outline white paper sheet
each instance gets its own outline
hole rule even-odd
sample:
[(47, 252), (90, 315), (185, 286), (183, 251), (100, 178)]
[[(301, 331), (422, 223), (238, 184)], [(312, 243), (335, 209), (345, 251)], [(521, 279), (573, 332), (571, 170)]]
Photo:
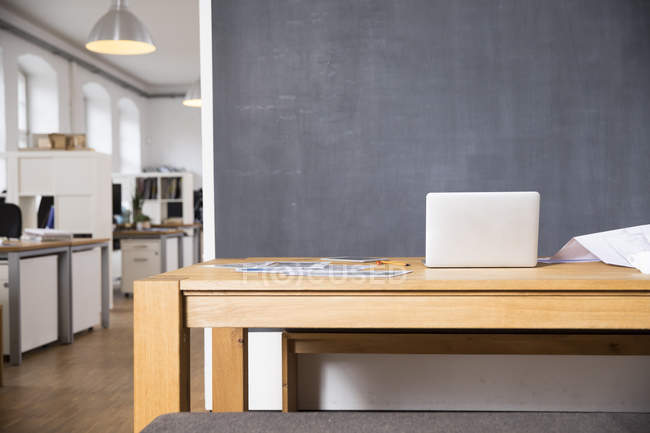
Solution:
[(330, 264), (327, 262), (302, 262), (288, 261), (284, 262), (274, 261), (268, 261), (266, 262), (247, 262), (237, 263), (215, 264), (202, 265), (202, 267), (223, 268), (229, 268), (244, 272), (268, 272), (273, 273), (282, 272), (288, 269), (298, 268), (313, 269), (321, 269), (326, 267)]
[(201, 267), (212, 268), (231, 268), (235, 269), (249, 267), (258, 267), (267, 265), (274, 262), (249, 262), (247, 263), (235, 263), (217, 264), (213, 264), (201, 265)]
[(347, 256), (340, 256), (336, 257), (331, 257), (321, 258), (321, 260), (328, 261), (333, 261), (356, 262), (365, 263), (368, 262), (374, 262), (383, 260), (387, 260), (386, 258), (378, 257), (369, 257)]
[(406, 270), (356, 270), (358, 271), (350, 270), (336, 271), (324, 269), (322, 270), (292, 270), (286, 273), (287, 275), (292, 276), (323, 277), (342, 277), (365, 278), (389, 278), (413, 272)]
[(574, 237), (549, 259), (540, 261), (548, 263), (587, 261), (599, 260), (612, 265), (634, 267), (647, 274), (648, 270), (650, 253), (650, 224), (578, 236)]

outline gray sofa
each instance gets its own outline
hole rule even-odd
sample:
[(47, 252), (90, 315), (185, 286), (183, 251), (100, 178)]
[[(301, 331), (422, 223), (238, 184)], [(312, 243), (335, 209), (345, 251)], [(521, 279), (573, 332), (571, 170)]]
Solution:
[(267, 412), (245, 412), (241, 413), (183, 413), (169, 414), (158, 417), (141, 432), (146, 433), (335, 433), (504, 433), (650, 433), (650, 414), (616, 413), (503, 412), (297, 412), (289, 413)]

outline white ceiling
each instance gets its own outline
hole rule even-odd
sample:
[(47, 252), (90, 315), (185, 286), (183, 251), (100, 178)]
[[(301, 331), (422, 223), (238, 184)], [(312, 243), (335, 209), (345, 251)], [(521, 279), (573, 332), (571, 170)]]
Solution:
[[(185, 85), (198, 79), (200, 70), (199, 49), (199, 21), (198, 0), (129, 0), (129, 8), (144, 24), (150, 32), (157, 48), (153, 54), (136, 56), (113, 56), (88, 53), (141, 80), (149, 86), (172, 86)], [(0, 3), (33, 23), (81, 48), (85, 46), (87, 36), (96, 22), (109, 8), (112, 0), (0, 0)]]

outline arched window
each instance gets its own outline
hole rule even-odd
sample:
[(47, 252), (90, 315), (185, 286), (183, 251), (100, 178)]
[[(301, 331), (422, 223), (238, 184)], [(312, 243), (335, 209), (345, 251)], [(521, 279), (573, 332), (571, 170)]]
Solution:
[(110, 154), (112, 153), (112, 134), (111, 111), (110, 96), (104, 87), (94, 82), (90, 82), (82, 85), (82, 90), (84, 98), (85, 114), (86, 134), (88, 146), (99, 152)]
[(118, 101), (119, 119), (119, 139), (120, 147), (121, 169), (121, 173), (136, 173), (141, 171), (141, 145), (140, 122), (139, 110), (133, 101), (127, 98), (123, 98)]
[(18, 110), (18, 147), (24, 147), (28, 145), (29, 135), (33, 133), (47, 133), (60, 132), (59, 123), (59, 107), (57, 73), (45, 60), (38, 56), (30, 54), (18, 56), (17, 92), (18, 96), (17, 104)]

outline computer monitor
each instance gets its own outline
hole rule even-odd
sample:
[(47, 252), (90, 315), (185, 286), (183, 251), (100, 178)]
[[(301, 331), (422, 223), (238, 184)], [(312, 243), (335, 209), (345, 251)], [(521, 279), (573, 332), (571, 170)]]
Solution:
[(183, 216), (182, 202), (168, 202), (167, 205), (167, 218), (179, 218)]
[(40, 200), (39, 207), (37, 213), (37, 224), (38, 228), (44, 228), (48, 227), (48, 223), (53, 217), (51, 214), (53, 213), (54, 197), (52, 196), (42, 196)]
[(122, 203), (121, 193), (122, 191), (121, 184), (112, 184), (112, 215), (122, 215), (122, 208), (121, 201)]

